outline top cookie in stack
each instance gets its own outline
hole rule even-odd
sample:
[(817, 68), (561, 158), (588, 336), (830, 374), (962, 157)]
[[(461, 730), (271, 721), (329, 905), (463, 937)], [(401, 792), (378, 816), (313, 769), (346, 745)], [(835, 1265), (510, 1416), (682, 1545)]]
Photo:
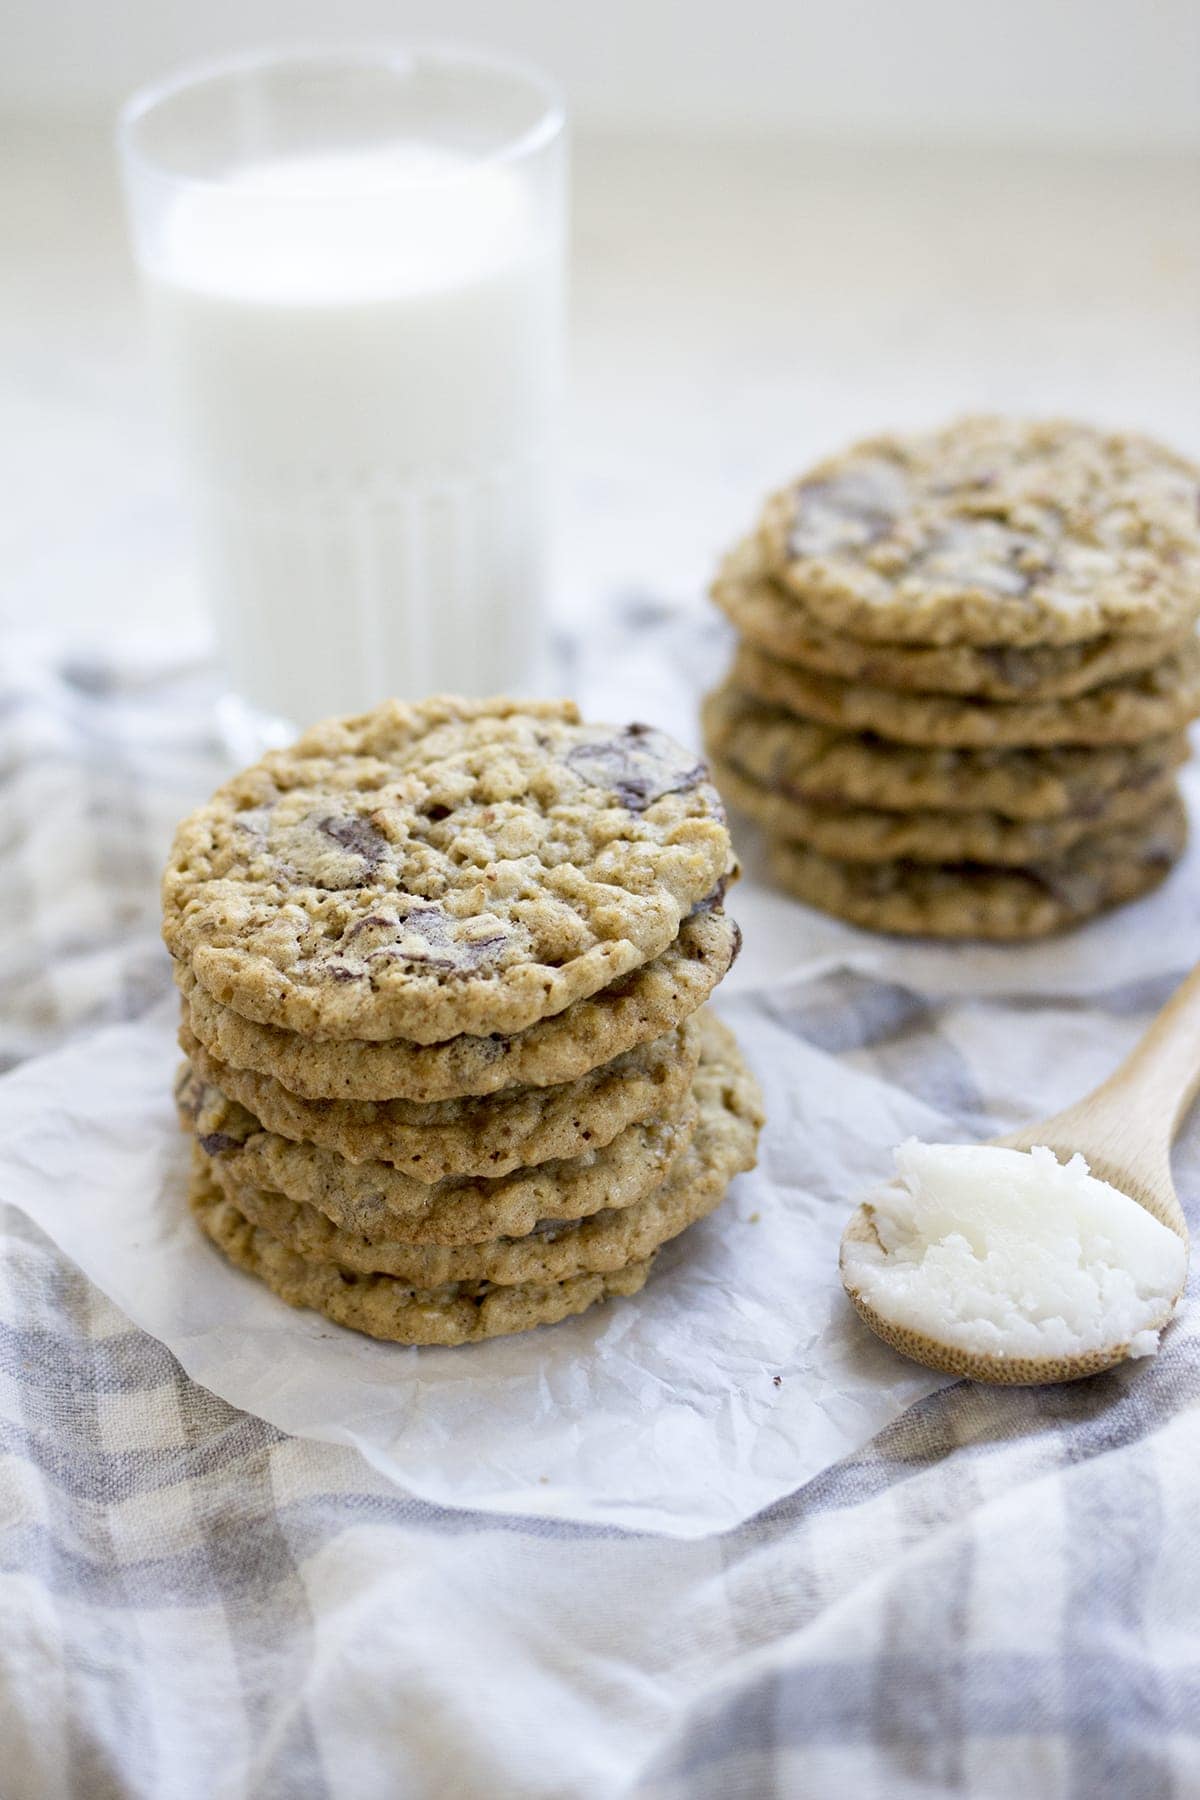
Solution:
[(288, 1299), (383, 1338), (451, 1344), (551, 1321), (644, 1281), (657, 1248), (719, 1202), (733, 1173), (753, 1165), (760, 1101), (727, 1030), (698, 1010), (731, 964), (739, 938), (721, 903), (733, 863), (722, 809), (704, 766), (657, 730), (583, 726), (571, 704), (434, 700), (325, 724), (230, 782), (180, 827), (164, 881), (164, 930), (183, 997), (180, 1116), (196, 1142), (191, 1202), (203, 1226), (231, 1257)]
[(727, 798), (766, 827), (776, 878), (798, 896), (867, 928), (955, 937), (1026, 939), (1061, 929), (1156, 885), (1183, 849), (1186, 822), (1173, 775), (1187, 754), (1186, 726), (1200, 711), (1198, 470), (1153, 441), (1068, 423), (967, 418), (931, 435), (871, 439), (824, 463), (767, 502), (757, 532), (727, 557), (712, 592), (742, 637), (727, 683), (705, 702), (705, 730), (716, 776)]

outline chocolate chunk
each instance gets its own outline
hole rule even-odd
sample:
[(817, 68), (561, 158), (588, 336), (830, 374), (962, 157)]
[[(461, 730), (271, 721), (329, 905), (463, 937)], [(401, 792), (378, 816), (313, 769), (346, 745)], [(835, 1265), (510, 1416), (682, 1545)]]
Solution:
[[(552, 1242), (565, 1232), (578, 1228), (580, 1222), (576, 1220), (566, 1220), (547, 1217), (536, 1222), (528, 1236), (535, 1236), (545, 1242)], [(595, 1217), (603, 1217), (602, 1213)]]
[(355, 971), (345, 964), (403, 961), (411, 963), (423, 970), (473, 971), (488, 961), (495, 950), (507, 942), (507, 934), (497, 919), (494, 930), (472, 935), (435, 902), (424, 903), (414, 902), (405, 917), (390, 917), (374, 912), (348, 929), (344, 941), (347, 946), (368, 934), (366, 941), (346, 951), (346, 963), (329, 966), (338, 980), (354, 979)]
[(499, 932), (494, 935), (484, 938), (475, 938), (458, 944), (457, 948), (460, 955), (465, 953), (472, 966), (478, 966), (489, 959), (490, 953), (507, 943), (507, 933)]
[(718, 910), (723, 904), (729, 883), (729, 877), (722, 876), (712, 891), (692, 907), (689, 917), (695, 917)]
[(452, 921), (439, 905), (414, 907), (402, 920), (395, 921), (395, 930), (400, 934), (401, 942), (386, 950), (387, 955), (397, 951), (405, 958), (425, 966), (452, 969), (459, 963), (458, 947), (452, 934)]
[(189, 1066), (185, 1066), (178, 1077), (175, 1088), (175, 1095), (178, 1107), (193, 1119), (197, 1118), (205, 1103), (206, 1089), (205, 1085)]
[(564, 758), (570, 769), (591, 785), (611, 793), (630, 812), (642, 812), (666, 794), (691, 791), (708, 779), (708, 770), (702, 761), (685, 761), (679, 747), (666, 735), (644, 724), (634, 723), (616, 734), (576, 745)]
[[(489, 930), (487, 935), (464, 935), (453, 920), (439, 907), (432, 905), (411, 912), (402, 922), (403, 931), (416, 936), (429, 946), (432, 961), (437, 960), (440, 966), (470, 970), (477, 968), (490, 959), (492, 952), (507, 942), (507, 934), (497, 920), (495, 930)], [(405, 944), (404, 955), (417, 955), (418, 960), (423, 960), (420, 952), (414, 952), (411, 945)]]
[(372, 928), (382, 928), (389, 929), (395, 926), (397, 921), (378, 914), (370, 914), (354, 923), (345, 934), (345, 941), (351, 941), (363, 931)]
[(387, 841), (367, 817), (352, 813), (333, 814), (312, 811), (295, 818), (281, 818), (277, 809), (268, 834), (269, 847), (282, 874), (289, 884), (310, 884), (326, 891), (363, 888), (371, 880), (387, 849)]
[(888, 536), (907, 499), (905, 482), (899, 471), (885, 462), (876, 466), (799, 484), (794, 493), (795, 507), (789, 541), (790, 552), (797, 557), (818, 557), (870, 546)]
[(340, 847), (360, 856), (373, 868), (384, 855), (385, 840), (369, 820), (358, 815), (342, 816), (331, 816), (318, 821), (318, 828)]
[(933, 537), (913, 563), (926, 578), (963, 588), (978, 590), (1001, 597), (1021, 597), (1028, 593), (1037, 574), (1045, 573), (1045, 550), (1037, 540), (999, 520), (985, 516), (955, 521)]
[(444, 945), (451, 942), (452, 921), (443, 908), (434, 903), (412, 907), (401, 922), (406, 930), (415, 932), (433, 945)]
[(215, 1156), (223, 1152), (239, 1148), (242, 1141), (228, 1133), (218, 1132), (213, 1132), (198, 1136), (197, 1140), (202, 1150), (209, 1156)]

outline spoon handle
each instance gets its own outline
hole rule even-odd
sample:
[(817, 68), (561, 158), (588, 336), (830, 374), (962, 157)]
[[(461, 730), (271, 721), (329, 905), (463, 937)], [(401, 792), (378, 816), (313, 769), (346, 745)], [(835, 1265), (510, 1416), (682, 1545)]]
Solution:
[(1111, 1076), (1079, 1102), (1051, 1118), (996, 1141), (1023, 1151), (1044, 1143), (1063, 1159), (1080, 1150), (1094, 1174), (1128, 1193), (1187, 1241), (1187, 1225), (1171, 1180), (1170, 1149), (1189, 1104), (1200, 1089), (1200, 966), (1196, 967), (1164, 1007), (1139, 1042)]
[(1191, 1103), (1200, 1087), (1200, 964), (1179, 987), (1126, 1059), (1091, 1097), (1094, 1101), (1103, 1096), (1106, 1106), (1126, 1106), (1137, 1111), (1147, 1127), (1170, 1146)]

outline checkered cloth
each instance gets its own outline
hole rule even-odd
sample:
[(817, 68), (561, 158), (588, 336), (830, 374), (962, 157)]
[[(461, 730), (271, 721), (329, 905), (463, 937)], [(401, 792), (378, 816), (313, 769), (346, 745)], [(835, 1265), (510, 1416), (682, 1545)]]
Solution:
[[(1157, 1358), (1071, 1388), (1004, 1392), (954, 1385), (916, 1406), (867, 1448), (735, 1531), (698, 1541), (437, 1509), (397, 1492), (351, 1451), (287, 1437), (193, 1385), (159, 1343), (137, 1331), (0, 1195), (0, 1794), (5, 1800), (445, 1797), (685, 1797), (1020, 1795), (1036, 1800), (1156, 1800), (1200, 1793), (1200, 1332), (1186, 1312)], [(24, 661), (0, 691), (0, 1062), (10, 1065), (100, 1021), (134, 1016), (169, 985), (157, 938), (156, 873), (175, 819), (219, 773), (204, 669)], [(788, 997), (788, 1023), (835, 1067), (845, 1060), (924, 1097), (974, 1130), (992, 1105), (971, 1078), (965, 1006), (837, 970)], [(1089, 1002), (1084, 1026), (1138, 1023), (1166, 994), (1162, 983)], [(1200, 1133), (1184, 1137), (1177, 1169), (1185, 1199), (1200, 1184)]]

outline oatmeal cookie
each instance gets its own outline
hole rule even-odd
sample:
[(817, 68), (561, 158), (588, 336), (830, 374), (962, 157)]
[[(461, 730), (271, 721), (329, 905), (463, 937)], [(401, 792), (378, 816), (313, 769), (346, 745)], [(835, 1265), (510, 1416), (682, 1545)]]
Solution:
[(720, 908), (718, 893), (686, 919), (675, 941), (660, 955), (589, 997), (515, 1035), (457, 1036), (439, 1044), (421, 1045), (405, 1040), (319, 1040), (244, 1018), (216, 1001), (184, 965), (176, 964), (176, 978), (186, 998), (185, 1018), (196, 1039), (220, 1062), (271, 1077), (301, 1098), (318, 1099), (439, 1101), (520, 1086), (543, 1087), (572, 1081), (639, 1044), (663, 1035), (698, 1009), (729, 970), (741, 942), (737, 926)]
[(1110, 634), (1156, 635), (1181, 631), (1195, 618), (1200, 586), (1200, 532), (1197, 521), (1198, 470), (1190, 461), (1148, 438), (1060, 420), (1031, 422), (992, 417), (967, 417), (929, 434), (879, 436), (830, 458), (769, 500), (759, 530), (767, 567), (827, 629), (862, 638), (927, 645), (1062, 645)]
[(630, 1051), (573, 1082), (556, 1087), (503, 1089), (499, 1094), (439, 1102), (304, 1100), (269, 1077), (231, 1068), (211, 1057), (183, 1025), (179, 1033), (181, 1047), (199, 1078), (231, 1099), (237, 1100), (269, 1130), (294, 1140), (327, 1148), (351, 1162), (387, 1161), (426, 1184), (464, 1175), (499, 1176), (519, 1167), (577, 1154), (608, 1143), (630, 1123), (655, 1116), (667, 1119), (683, 1107), (701, 1050), (698, 1022), (694, 1016), (670, 1033)]
[(626, 1205), (598, 1210), (582, 1220), (552, 1216), (538, 1221), (529, 1232), (450, 1246), (346, 1229), (315, 1207), (242, 1177), (236, 1162), (218, 1157), (212, 1163), (218, 1183), (243, 1215), (309, 1262), (329, 1263), (358, 1272), (392, 1275), (425, 1289), (456, 1282), (485, 1280), (501, 1285), (561, 1281), (583, 1273), (611, 1272), (646, 1257), (720, 1202), (733, 1175), (754, 1165), (756, 1138), (762, 1122), (761, 1097), (728, 1029), (710, 1015), (705, 1022), (703, 1051), (693, 1087), (699, 1123), (650, 1192)]
[(572, 704), (434, 699), (414, 706), (391, 702), (357, 718), (328, 721), (230, 781), (180, 826), (163, 880), (164, 936), (170, 951), (219, 1003), (256, 1022), (325, 1038), (440, 1042), (460, 1034), (515, 1033), (591, 995), (665, 952), (691, 911), (731, 872), (731, 853), (720, 801), (700, 760), (651, 727), (582, 725)]
[(701, 713), (709, 753), (784, 797), (830, 808), (864, 808), (899, 812), (915, 810), (993, 812), (1014, 820), (1044, 821), (1091, 816), (1112, 824), (1129, 822), (1143, 811), (1142, 796), (1188, 759), (1188, 739), (1181, 731), (1134, 744), (1087, 748), (1067, 746), (1032, 750), (927, 748), (891, 743), (870, 734), (844, 731), (798, 718), (784, 707), (761, 702), (726, 683), (707, 697)]
[(1003, 865), (1026, 865), (1061, 856), (1081, 840), (1118, 823), (1125, 823), (1160, 809), (1173, 790), (1172, 776), (1165, 775), (1152, 785), (1116, 795), (1108, 810), (1044, 821), (1015, 821), (985, 810), (891, 812), (868, 808), (849, 809), (805, 802), (758, 783), (735, 765), (713, 756), (712, 770), (728, 803), (764, 828), (771, 835), (795, 842), (831, 857), (852, 861), (976, 862)]
[(1180, 648), (1195, 625), (1189, 620), (1186, 631), (1148, 635), (1109, 634), (1064, 645), (1019, 647), (1008, 644), (951, 644), (927, 646), (857, 638), (825, 627), (811, 615), (800, 597), (766, 575), (760, 543), (753, 538), (735, 548), (725, 560), (711, 591), (714, 599), (747, 641), (769, 654), (801, 666), (812, 673), (883, 688), (959, 695), (998, 701), (1069, 698), (1152, 666)]
[(1061, 858), (1024, 869), (998, 868), (975, 864), (943, 865), (912, 862), (864, 863), (830, 858), (797, 844), (780, 841), (771, 846), (771, 864), (780, 885), (802, 900), (864, 928), (896, 934), (1012, 941), (1043, 937), (1077, 924), (1106, 909), (1142, 896), (1160, 883), (1182, 851), (1186, 836), (1186, 819), (1179, 801), (1170, 801), (1144, 824), (1082, 842)]
[(909, 693), (839, 681), (781, 661), (745, 643), (740, 647), (731, 671), (731, 681), (738, 689), (793, 712), (799, 717), (849, 731), (869, 732), (885, 740), (924, 747), (981, 749), (1132, 744), (1178, 732), (1200, 713), (1200, 642), (1193, 641), (1151, 668), (1071, 699), (1002, 703), (975, 702), (955, 696)]

